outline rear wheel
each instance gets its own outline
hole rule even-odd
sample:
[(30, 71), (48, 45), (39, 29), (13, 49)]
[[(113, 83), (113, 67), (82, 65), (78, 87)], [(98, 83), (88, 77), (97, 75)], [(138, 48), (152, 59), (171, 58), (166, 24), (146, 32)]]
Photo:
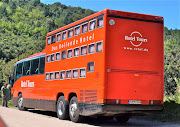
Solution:
[(78, 104), (78, 101), (77, 96), (76, 98), (75, 96), (71, 98), (69, 106), (69, 114), (71, 121), (76, 122), (80, 122), (82, 120), (83, 116), (80, 116), (80, 112)]
[(124, 116), (115, 116), (116, 120), (120, 123), (125, 123), (129, 120), (130, 116), (122, 115)]
[(58, 118), (64, 120), (64, 119), (68, 119), (69, 118), (69, 114), (68, 110), (69, 112), (68, 107), (68, 102), (66, 102), (64, 96), (60, 96), (58, 99), (56, 108), (57, 116)]
[(18, 109), (22, 111), (27, 110), (27, 108), (23, 107), (23, 99), (22, 94), (19, 94), (18, 98), (18, 102), (17, 107), (18, 105)]

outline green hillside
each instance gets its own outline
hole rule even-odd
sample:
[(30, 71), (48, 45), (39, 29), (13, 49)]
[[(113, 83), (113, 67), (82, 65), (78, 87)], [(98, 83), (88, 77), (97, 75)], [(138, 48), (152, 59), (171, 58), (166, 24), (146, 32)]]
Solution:
[[(46, 5), (40, 2), (40, 0), (0, 0), (0, 84), (1, 86), (4, 82), (8, 82), (8, 77), (13, 75), (13, 66), (15, 62), (32, 54), (42, 51), (45, 45), (45, 39), (47, 32), (51, 31), (58, 28), (73, 22), (83, 18), (96, 12), (88, 9), (84, 9), (77, 7), (66, 6), (60, 3), (55, 3), (51, 5)], [(165, 40), (164, 38), (165, 44), (165, 91), (166, 99), (174, 99), (180, 103), (180, 42), (180, 30), (168, 30), (165, 26)]]

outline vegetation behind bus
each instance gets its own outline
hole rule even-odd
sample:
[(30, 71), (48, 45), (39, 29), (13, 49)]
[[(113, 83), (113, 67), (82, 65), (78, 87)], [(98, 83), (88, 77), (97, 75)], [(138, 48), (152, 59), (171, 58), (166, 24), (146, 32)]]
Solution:
[[(8, 82), (10, 76), (12, 77), (14, 70), (14, 63), (24, 58), (26, 58), (35, 53), (42, 51), (45, 47), (45, 39), (48, 32), (83, 18), (94, 13), (94, 11), (87, 9), (83, 9), (79, 7), (74, 7), (62, 5), (61, 3), (57, 3), (50, 5), (46, 5), (40, 2), (40, 0), (23, 0), (25, 1), (19, 0), (0, 0), (0, 46), (1, 44), (0, 51), (0, 88), (4, 82)], [(169, 30), (165, 27), (164, 32), (165, 30), (165, 37), (164, 41), (165, 47), (165, 79), (164, 77), (165, 83), (165, 101), (175, 100), (174, 101), (180, 104), (180, 30), (174, 29), (176, 30)]]

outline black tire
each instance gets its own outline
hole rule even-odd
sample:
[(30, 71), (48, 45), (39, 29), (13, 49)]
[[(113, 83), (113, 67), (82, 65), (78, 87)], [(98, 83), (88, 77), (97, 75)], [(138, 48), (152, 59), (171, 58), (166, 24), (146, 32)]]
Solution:
[(66, 101), (65, 100), (64, 96), (60, 96), (58, 99), (56, 107), (57, 116), (58, 118), (63, 120), (68, 119), (69, 119), (69, 112), (68, 107), (69, 103)]
[(23, 99), (22, 94), (19, 94), (18, 99), (17, 106), (19, 110), (24, 111), (28, 109), (24, 107), (23, 106)]
[(69, 114), (71, 121), (77, 123), (82, 121), (83, 116), (80, 115), (80, 110), (79, 109), (77, 96), (76, 98), (75, 96), (71, 98), (69, 106)]
[(120, 116), (115, 116), (115, 117), (117, 121), (117, 122), (121, 123), (125, 123), (129, 120), (130, 116), (124, 115)]

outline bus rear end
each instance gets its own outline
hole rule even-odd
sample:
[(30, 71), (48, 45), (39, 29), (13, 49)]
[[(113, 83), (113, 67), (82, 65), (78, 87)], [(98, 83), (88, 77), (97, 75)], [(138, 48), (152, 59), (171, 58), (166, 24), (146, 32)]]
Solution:
[(103, 111), (108, 114), (134, 114), (142, 114), (153, 111), (158, 111), (162, 110), (163, 98), (163, 88), (164, 84), (163, 67), (163, 28), (163, 18), (159, 16), (144, 15), (142, 14), (124, 12), (111, 10), (107, 10), (106, 27), (106, 72), (105, 99)]

